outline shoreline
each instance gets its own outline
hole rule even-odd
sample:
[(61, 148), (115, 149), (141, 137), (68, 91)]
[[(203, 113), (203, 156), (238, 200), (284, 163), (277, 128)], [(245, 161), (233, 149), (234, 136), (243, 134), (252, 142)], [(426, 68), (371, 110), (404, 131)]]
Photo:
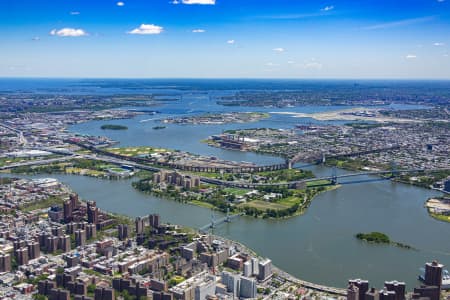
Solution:
[[(301, 279), (283, 270), (275, 265), (273, 265), (273, 269), (274, 273), (277, 273), (283, 277), (288, 281), (302, 286), (306, 288), (323, 292), (339, 296), (344, 296), (346, 291), (344, 288), (339, 288), (325, 285), (321, 284), (317, 284), (307, 281)], [(212, 233), (212, 236), (217, 237), (221, 240), (224, 240), (228, 242), (240, 246), (238, 247), (261, 258), (262, 256), (258, 254), (259, 253), (247, 246), (242, 242), (234, 240)], [(107, 209), (102, 209), (102, 211), (112, 216), (119, 218), (123, 218), (133, 222), (133, 217), (126, 215), (112, 212)], [(199, 230), (192, 227), (183, 225), (179, 225), (180, 227), (188, 229), (193, 232), (200, 234), (202, 234)], [(70, 185), (66, 183), (62, 183), (67, 186), (71, 189)], [(81, 198), (80, 201), (86, 202), (85, 198)]]
[(450, 208), (450, 196), (449, 198), (443, 197), (431, 197), (427, 199), (424, 205), (429, 215), (430, 216), (436, 220), (447, 223), (450, 223), (450, 214), (445, 214), (444, 211), (448, 212)]
[[(306, 288), (334, 295), (343, 296), (347, 294), (345, 289), (327, 286), (306, 281), (296, 277), (285, 271), (273, 264), (273, 273), (278, 274), (291, 283), (298, 284)], [(225, 242), (232, 245), (237, 246), (237, 249), (241, 252), (250, 254), (260, 259), (264, 258), (255, 251), (241, 242), (237, 241), (215, 234), (212, 232), (207, 234), (211, 235), (214, 238)], [(133, 224), (133, 219), (131, 216), (123, 214), (115, 213), (108, 210), (102, 209), (103, 212), (118, 220), (124, 221), (126, 220)], [(205, 235), (198, 229), (187, 226), (175, 224), (173, 224), (199, 235)], [(87, 199), (80, 198), (80, 201), (87, 203)], [(73, 189), (68, 185), (63, 184), (71, 190)]]
[[(279, 211), (288, 210), (298, 204), (297, 210), (292, 214), (283, 216), (275, 217), (264, 215), (269, 210), (276, 210), (269, 207), (260, 209), (256, 208), (259, 213), (255, 216), (255, 215), (246, 213), (246, 209), (250, 209), (255, 208), (244, 203), (240, 204), (236, 207), (237, 212), (233, 210), (231, 213), (243, 213), (244, 216), (251, 217), (258, 219), (286, 220), (295, 217), (303, 215), (309, 207), (314, 199), (319, 195), (323, 193), (337, 189), (341, 187), (341, 185), (331, 185), (326, 187), (322, 190), (315, 190), (315, 194), (301, 203), (298, 203), (284, 209), (280, 209)], [(173, 196), (165, 192), (160, 191), (146, 190), (138, 189), (140, 188), (134, 184), (141, 181), (136, 181), (132, 183), (132, 187), (139, 192), (145, 194), (149, 194), (159, 198), (177, 202), (184, 204), (192, 205), (224, 213), (226, 212), (217, 207), (211, 203), (199, 200), (191, 200), (183, 199), (178, 191), (178, 194)], [(140, 180), (146, 180), (145, 178)]]
[[(347, 294), (346, 289), (333, 287), (317, 284), (302, 280), (281, 269), (272, 263), (273, 273), (277, 273), (282, 276), (288, 281), (292, 283), (298, 284), (304, 287), (315, 290), (328, 293), (333, 295), (346, 296)], [(240, 248), (241, 252), (253, 254), (255, 256), (260, 259), (264, 258), (253, 250), (244, 244), (240, 242), (229, 239), (215, 234), (211, 234), (212, 237), (225, 242), (236, 245)]]

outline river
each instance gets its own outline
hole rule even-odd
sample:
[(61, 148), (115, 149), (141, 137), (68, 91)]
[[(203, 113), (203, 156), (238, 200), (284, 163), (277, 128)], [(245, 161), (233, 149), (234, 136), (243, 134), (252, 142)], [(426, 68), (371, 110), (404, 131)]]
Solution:
[[(446, 238), (450, 225), (432, 219), (423, 207), (426, 199), (438, 192), (388, 181), (379, 181), (356, 184), (345, 184), (339, 189), (319, 195), (304, 215), (286, 220), (260, 220), (244, 217), (216, 229), (216, 233), (243, 243), (254, 249), (260, 254), (271, 258), (276, 265), (298, 277), (313, 282), (341, 287), (345, 286), (347, 279), (356, 277), (367, 278), (380, 288), (384, 280), (404, 280), (411, 290), (417, 283), (416, 279), (420, 268), (427, 260), (438, 259), (445, 264), (450, 264), (450, 239)], [(170, 116), (225, 111), (249, 111), (249, 108), (226, 108), (216, 105), (208, 96), (184, 96), (182, 103), (173, 103), (157, 108), (161, 114), (114, 122), (129, 127), (129, 131), (101, 131), (102, 120), (72, 126), (71, 131), (97, 135), (104, 134), (120, 142), (121, 146), (154, 145), (232, 160), (267, 164), (281, 161), (279, 158), (251, 153), (218, 149), (203, 144), (199, 141), (227, 129), (264, 127), (288, 129), (299, 123), (322, 123), (313, 120), (274, 115), (269, 119), (247, 124), (207, 125), (182, 125), (168, 124), (165, 130), (152, 130), (159, 119)], [(102, 208), (135, 216), (152, 212), (160, 213), (166, 221), (199, 228), (210, 221), (211, 211), (202, 208), (186, 205), (141, 194), (131, 189), (129, 181), (111, 182), (88, 178), (70, 177), (65, 180), (85, 197), (96, 200)], [(381, 231), (389, 235), (393, 240), (414, 246), (418, 251), (401, 249), (391, 246), (369, 245), (353, 238), (357, 232)], [(271, 108), (257, 108), (261, 112), (276, 111), (315, 112), (334, 109), (338, 107), (310, 107), (281, 109)], [(330, 168), (316, 166), (311, 168), (318, 176), (331, 174)]]
[[(416, 286), (419, 268), (432, 259), (436, 259), (450, 266), (450, 225), (430, 218), (424, 207), (426, 198), (440, 194), (433, 191), (389, 181), (374, 181), (355, 184), (344, 184), (341, 188), (321, 194), (315, 198), (305, 214), (285, 220), (266, 220), (243, 217), (217, 228), (215, 233), (240, 242), (252, 248), (261, 255), (270, 257), (277, 266), (304, 280), (343, 288), (349, 278), (362, 278), (370, 280), (372, 284), (380, 288), (385, 280), (395, 280), (405, 281), (409, 290)], [(199, 142), (212, 134), (217, 134), (226, 129), (264, 127), (287, 129), (299, 123), (324, 123), (309, 119), (299, 119), (288, 116), (274, 115), (270, 118), (256, 123), (223, 125), (182, 125), (168, 124), (165, 130), (153, 130), (159, 119), (170, 116), (227, 111), (259, 111), (263, 112), (278, 111), (315, 112), (335, 109), (339, 107), (261, 108), (228, 108), (216, 105), (214, 99), (206, 93), (184, 93), (181, 101), (169, 102), (155, 109), (162, 113), (152, 116), (146, 115), (128, 120), (117, 120), (112, 123), (128, 126), (128, 131), (104, 131), (99, 128), (105, 121), (96, 121), (70, 126), (71, 131), (86, 134), (105, 135), (120, 142), (120, 146), (137, 146), (144, 145), (170, 148), (237, 161), (247, 161), (263, 164), (281, 162), (280, 158), (250, 153), (213, 148)], [(72, 175), (50, 175), (67, 184), (84, 199), (95, 200), (102, 209), (131, 216), (159, 213), (164, 221), (199, 228), (210, 221), (211, 211), (207, 209), (158, 198), (135, 191), (131, 186), (131, 180), (112, 181)], [(372, 245), (359, 241), (354, 236), (357, 232), (381, 231), (389, 235), (392, 240), (410, 245), (419, 251), (402, 249), (392, 246)], [(318, 176), (331, 174), (331, 169), (320, 166), (310, 167)]]

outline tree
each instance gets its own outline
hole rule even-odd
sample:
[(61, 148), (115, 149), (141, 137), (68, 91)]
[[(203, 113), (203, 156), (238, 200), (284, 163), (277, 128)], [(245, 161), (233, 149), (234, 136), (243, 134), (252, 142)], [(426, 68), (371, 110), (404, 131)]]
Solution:
[(134, 297), (129, 294), (128, 290), (124, 290), (122, 293), (123, 299), (126, 300), (133, 300)]
[(87, 287), (87, 293), (89, 294), (93, 294), (95, 293), (96, 285), (94, 284), (89, 284)]

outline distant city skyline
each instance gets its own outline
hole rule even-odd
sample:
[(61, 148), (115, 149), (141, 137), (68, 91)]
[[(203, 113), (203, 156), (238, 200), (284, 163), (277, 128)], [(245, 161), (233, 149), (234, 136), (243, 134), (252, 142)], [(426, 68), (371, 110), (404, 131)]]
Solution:
[(156, 78), (284, 78), (432, 79), (450, 79), (450, 0), (368, 1), (328, 0), (324, 1), (260, 0), (137, 0), (109, 1), (66, 0), (56, 1), (5, 0), (0, 2), (0, 77)]

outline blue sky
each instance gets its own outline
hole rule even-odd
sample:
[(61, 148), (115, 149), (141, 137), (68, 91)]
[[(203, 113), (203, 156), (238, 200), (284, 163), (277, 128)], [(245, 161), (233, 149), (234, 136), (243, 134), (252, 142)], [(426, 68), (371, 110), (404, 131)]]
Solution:
[(120, 77), (143, 78), (187, 77), (282, 78), (403, 78), (450, 79), (450, 0), (431, 0), (387, 1), (383, 0), (359, 1), (330, 0), (322, 1), (290, 0), (131, 0), (115, 1), (103, 0), (0, 0), (0, 77)]

